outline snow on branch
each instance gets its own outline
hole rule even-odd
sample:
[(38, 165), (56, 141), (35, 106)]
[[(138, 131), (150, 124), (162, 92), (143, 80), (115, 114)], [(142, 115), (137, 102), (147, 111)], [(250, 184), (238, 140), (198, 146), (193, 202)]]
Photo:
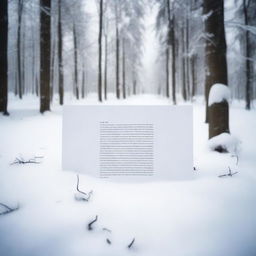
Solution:
[(229, 101), (230, 97), (230, 90), (227, 86), (223, 84), (218, 83), (216, 84), (215, 84), (211, 87), (209, 95), (209, 99), (208, 106), (210, 106), (215, 103), (219, 103), (226, 100), (227, 101)]
[(17, 207), (13, 208), (10, 208), (12, 207), (5, 205), (7, 204), (0, 203), (1, 208), (4, 208), (4, 211), (0, 212), (0, 216), (3, 215), (5, 215), (15, 211), (19, 209), (19, 204)]
[(236, 22), (233, 22), (229, 21), (225, 23), (227, 26), (240, 28), (241, 29), (245, 31), (248, 31), (254, 35), (256, 35), (256, 26), (247, 25)]

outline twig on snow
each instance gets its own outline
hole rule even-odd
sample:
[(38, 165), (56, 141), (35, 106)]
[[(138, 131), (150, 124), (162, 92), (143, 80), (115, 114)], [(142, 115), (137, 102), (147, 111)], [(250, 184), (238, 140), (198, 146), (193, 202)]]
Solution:
[(106, 228), (102, 228), (102, 230), (107, 232), (110, 233), (112, 232), (110, 229)]
[(15, 159), (11, 164), (11, 165), (20, 164), (38, 164), (42, 163), (36, 160), (39, 159), (44, 158), (41, 156), (36, 156), (36, 157), (26, 160), (25, 161), (23, 157), (18, 158), (17, 156)]
[(110, 246), (111, 244), (111, 243), (110, 239), (107, 238), (106, 241)]
[(92, 225), (98, 220), (98, 216), (97, 214), (94, 220), (93, 220), (89, 223), (88, 224), (88, 229), (89, 231), (93, 230), (93, 229)]
[(131, 248), (133, 245), (135, 241), (135, 238), (133, 238), (133, 239), (127, 247), (129, 248), (127, 249), (131, 249)]
[(230, 157), (235, 157), (236, 159), (236, 165), (238, 165), (239, 159), (238, 155), (236, 154), (237, 155), (233, 155)]
[(221, 175), (217, 176), (220, 178), (225, 177), (229, 177), (227, 176), (231, 177), (238, 173), (239, 172), (232, 172), (231, 168), (229, 167), (228, 166), (229, 172), (226, 174)]
[(92, 189), (91, 191), (87, 193), (83, 191), (82, 192), (79, 188), (79, 175), (77, 175), (77, 183), (76, 190), (79, 192), (75, 194), (75, 199), (78, 201), (86, 201), (88, 202), (90, 200), (91, 196), (93, 193)]
[(19, 204), (17, 207), (13, 208), (10, 207), (5, 204), (1, 203), (0, 202), (0, 206), (4, 207), (5, 209), (5, 211), (1, 212), (0, 211), (0, 215), (5, 215), (15, 211), (19, 209)]

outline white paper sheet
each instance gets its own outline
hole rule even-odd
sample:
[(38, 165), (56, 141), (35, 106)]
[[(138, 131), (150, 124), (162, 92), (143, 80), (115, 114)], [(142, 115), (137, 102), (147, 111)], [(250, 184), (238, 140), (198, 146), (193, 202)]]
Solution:
[(63, 169), (79, 172), (101, 178), (113, 180), (134, 181), (149, 181), (189, 179), (193, 177), (193, 130), (192, 126), (193, 116), (192, 106), (100, 106), (64, 106), (63, 129), (63, 152), (62, 157)]

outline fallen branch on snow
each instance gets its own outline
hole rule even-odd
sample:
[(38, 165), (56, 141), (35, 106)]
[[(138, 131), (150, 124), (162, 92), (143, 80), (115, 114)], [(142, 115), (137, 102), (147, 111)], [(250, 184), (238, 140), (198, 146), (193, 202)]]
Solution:
[(1, 205), (5, 210), (2, 212), (0, 212), (0, 215), (5, 215), (15, 211), (19, 209), (19, 204), (17, 207), (13, 208), (10, 207), (2, 203), (0, 203), (0, 207)]
[(93, 192), (92, 190), (88, 193), (85, 192), (80, 190), (79, 187), (79, 175), (77, 175), (77, 184), (76, 189), (78, 193), (76, 193), (74, 197), (75, 197), (75, 200), (80, 201), (87, 201), (87, 203), (90, 199)]
[(233, 174), (230, 167), (228, 167), (229, 171), (227, 174), (219, 175), (218, 177), (220, 178), (225, 177), (229, 177), (227, 176), (231, 177), (238, 173), (239, 172), (233, 172)]
[(133, 239), (127, 247), (129, 248), (127, 249), (131, 249), (131, 248), (133, 245), (135, 241), (135, 238), (133, 238)]
[(38, 164), (42, 163), (36, 160), (39, 159), (44, 158), (41, 156), (37, 156), (35, 157), (27, 160), (23, 160), (25, 159), (21, 157), (20, 158), (16, 157), (15, 159), (11, 164), (11, 165), (20, 164)]
[(96, 215), (95, 219), (88, 224), (88, 229), (89, 231), (93, 230), (93, 229), (92, 225), (98, 220), (98, 216)]

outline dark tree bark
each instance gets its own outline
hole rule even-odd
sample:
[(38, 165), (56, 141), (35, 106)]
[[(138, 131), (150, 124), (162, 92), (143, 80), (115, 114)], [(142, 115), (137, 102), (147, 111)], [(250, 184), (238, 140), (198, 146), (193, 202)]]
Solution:
[(98, 58), (98, 99), (101, 103), (102, 101), (102, 40), (103, 22), (103, 0), (100, 0), (99, 17), (99, 28), (98, 45), (98, 50), (99, 54)]
[(59, 101), (60, 105), (63, 105), (64, 101), (64, 88), (63, 69), (63, 59), (62, 55), (63, 51), (62, 32), (62, 17), (61, 4), (62, 0), (58, 0), (58, 63), (59, 81), (59, 87), (58, 85), (59, 93)]
[(125, 61), (126, 63), (125, 58), (126, 58), (125, 51), (125, 41), (123, 38), (122, 43), (123, 52), (122, 56), (123, 54), (122, 58), (123, 56), (122, 71), (122, 80), (123, 78), (122, 84), (123, 98), (126, 99), (126, 68)]
[(82, 83), (81, 96), (84, 100), (85, 97), (85, 66), (83, 61), (82, 79)]
[(40, 21), (41, 25), (40, 30), (40, 82), (40, 112), (43, 113), (50, 110), (50, 70), (51, 62), (50, 58), (51, 50), (51, 18), (50, 14), (51, 10), (51, 0), (40, 0)]
[(78, 80), (78, 54), (77, 39), (76, 26), (74, 21), (73, 26), (73, 37), (74, 53), (74, 83), (76, 99), (79, 99), (79, 95)]
[(8, 115), (7, 107), (8, 99), (8, 0), (1, 0), (0, 3), (0, 56), (0, 112), (3, 112), (4, 115)]
[[(250, 31), (246, 30), (245, 35), (245, 48), (246, 66), (246, 89), (245, 93), (246, 103), (246, 109), (249, 110), (251, 109), (251, 90), (252, 88), (251, 83), (253, 70), (253, 66), (251, 62), (251, 56), (250, 37), (249, 32)], [(243, 0), (243, 4), (244, 20), (244, 25), (248, 26), (249, 25), (248, 18), (248, 9), (250, 4), (250, 0), (249, 1)]]
[(168, 98), (170, 97), (169, 80), (169, 64), (170, 54), (169, 52), (170, 50), (168, 45), (166, 48), (166, 66), (165, 64), (166, 68), (165, 66), (166, 70), (166, 97)]
[(209, 113), (208, 102), (209, 94), (211, 86), (217, 83), (221, 83), (227, 85), (227, 72), (226, 49), (226, 45), (224, 23), (224, 5), (223, 0), (204, 0), (203, 11), (206, 16), (205, 25), (205, 31), (208, 38), (206, 41), (205, 52), (205, 63), (206, 67), (205, 78), (205, 88), (206, 110), (206, 122), (209, 123)]
[[(204, 0), (204, 14), (208, 16), (205, 22), (205, 27), (208, 38), (209, 37), (206, 43), (206, 67), (207, 67), (205, 84), (206, 100), (207, 107), (206, 110), (206, 119), (209, 123), (209, 139), (218, 135), (222, 133), (229, 133), (229, 111), (228, 102), (225, 100), (219, 103), (215, 103), (208, 107), (209, 95), (210, 89), (214, 84), (219, 83), (227, 85), (227, 72), (226, 49), (226, 43), (224, 25), (224, 4), (223, 0)], [(221, 152), (227, 150), (217, 145), (216, 150)]]
[(186, 82), (187, 84), (186, 75), (186, 56), (184, 56), (185, 50), (185, 41), (186, 41), (184, 29), (185, 30), (184, 26), (183, 25), (182, 30), (182, 54), (183, 52), (182, 59), (182, 95), (184, 100), (187, 101), (187, 91)]
[(166, 97), (169, 98), (170, 96), (169, 76), (169, 69), (170, 51), (170, 47), (172, 43), (172, 36), (171, 32), (172, 28), (172, 23), (170, 9), (170, 0), (167, 0), (167, 10), (168, 24), (167, 37), (166, 54), (166, 88)]
[[(215, 103), (209, 107), (209, 139), (214, 137), (223, 133), (229, 133), (229, 105), (227, 101), (225, 100), (219, 103)], [(217, 147), (218, 151), (221, 151), (221, 146), (219, 146)], [(223, 147), (223, 152), (226, 151), (225, 147), (224, 149)]]
[(193, 100), (193, 98), (196, 94), (197, 84), (196, 69), (196, 59), (197, 59), (196, 55), (194, 55), (190, 58), (191, 64), (191, 74), (192, 78), (191, 76), (192, 80), (192, 93), (191, 91), (192, 95), (191, 94), (192, 98)]

